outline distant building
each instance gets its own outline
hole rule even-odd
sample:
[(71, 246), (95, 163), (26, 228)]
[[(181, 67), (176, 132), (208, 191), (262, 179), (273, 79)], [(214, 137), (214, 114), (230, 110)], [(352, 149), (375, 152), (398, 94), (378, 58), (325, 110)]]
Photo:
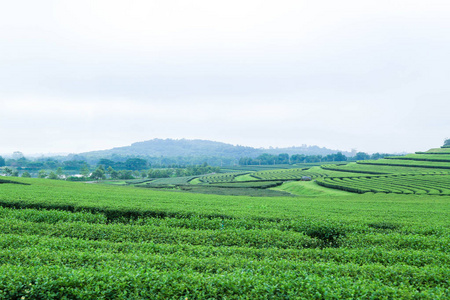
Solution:
[(310, 181), (313, 179), (309, 176), (302, 176), (301, 179), (301, 181)]

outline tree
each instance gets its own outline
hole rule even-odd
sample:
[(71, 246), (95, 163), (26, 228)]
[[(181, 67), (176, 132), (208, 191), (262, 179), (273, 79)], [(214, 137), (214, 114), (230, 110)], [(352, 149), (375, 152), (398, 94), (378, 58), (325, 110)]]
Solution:
[(132, 177), (132, 172), (128, 170), (124, 170), (120, 172), (119, 173), (119, 179), (123, 179), (125, 180), (130, 179), (134, 179), (133, 175)]
[(53, 172), (50, 172), (49, 176), (48, 174), (48, 179), (50, 179), (55, 180), (59, 178), (57, 174)]
[(7, 167), (6, 166), (3, 170), (4, 174), (7, 176), (11, 176), (13, 172), (13, 170)]
[(444, 146), (450, 146), (450, 138), (446, 138), (444, 142)]
[[(66, 161), (63, 163), (65, 171), (66, 170), (80, 170), (85, 166), (89, 167), (85, 161), (73, 160), (69, 160), (71, 161)], [(56, 168), (56, 166), (52, 167), (49, 165), (53, 163), (49, 161), (46, 162), (46, 163), (49, 168)]]
[(5, 160), (1, 155), (0, 157), (0, 167), (4, 167), (6, 164)]
[(254, 164), (253, 161), (253, 159), (249, 157), (241, 157), (239, 160), (239, 165), (250, 165)]
[(11, 176), (15, 177), (19, 177), (19, 171), (15, 170), (14, 170), (11, 175)]
[(109, 159), (101, 158), (103, 159), (100, 159), (97, 165), (100, 166), (101, 164), (104, 168), (109, 169), (109, 167), (115, 166), (115, 162)]
[(135, 158), (130, 158), (126, 160), (125, 165), (128, 170), (142, 170), (147, 168), (148, 163), (145, 159)]
[(80, 171), (82, 176), (86, 178), (87, 177), (89, 176), (90, 172), (89, 168), (87, 164), (84, 164), (81, 168), (81, 170)]
[(90, 177), (93, 179), (100, 180), (104, 179), (106, 178), (105, 173), (105, 172), (102, 166), (99, 167), (92, 173)]
[(290, 158), (289, 160), (289, 155), (286, 153), (282, 153), (278, 155), (277, 159), (277, 163), (280, 164), (289, 164)]
[(112, 172), (113, 174), (114, 170), (111, 166), (109, 166), (106, 171), (106, 174), (110, 176), (111, 178), (112, 176)]
[(31, 176), (29, 172), (27, 171), (25, 171), (22, 175), (22, 177), (27, 178), (31, 178)]
[(346, 161), (347, 159), (347, 155), (346, 157), (343, 153), (342, 155), (342, 152), (337, 152), (339, 153), (336, 153), (334, 157), (335, 157), (334, 160), (335, 161)]
[(119, 179), (119, 174), (120, 176), (119, 172), (118, 172), (114, 170), (112, 170), (110, 174), (111, 178), (114, 179)]
[(63, 178), (61, 177), (65, 174), (64, 173), (61, 167), (58, 167), (57, 171), (56, 172), (56, 176), (57, 174), (58, 178)]
[(291, 156), (291, 163), (303, 163), (306, 157), (304, 154), (295, 154)]
[(48, 175), (45, 170), (40, 170), (38, 173), (38, 178), (46, 178)]
[(368, 160), (372, 157), (370, 155), (364, 152), (358, 152), (354, 157), (355, 160)]

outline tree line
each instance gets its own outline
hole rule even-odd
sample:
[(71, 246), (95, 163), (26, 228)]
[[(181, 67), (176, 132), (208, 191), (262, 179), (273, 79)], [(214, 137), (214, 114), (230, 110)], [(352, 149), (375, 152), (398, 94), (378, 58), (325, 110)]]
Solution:
[(275, 155), (265, 153), (255, 158), (247, 157), (243, 157), (239, 159), (239, 165), (266, 165), (287, 164), (310, 163), (331, 162), (335, 162), (363, 160), (373, 159), (374, 160), (383, 158), (387, 156), (392, 156), (392, 154), (383, 154), (377, 153), (370, 155), (364, 152), (358, 152), (355, 156), (351, 157), (346, 156), (340, 152), (335, 154), (323, 155), (312, 155), (296, 154), (290, 156), (286, 153)]
[[(72, 160), (68, 160), (62, 161), (52, 157), (46, 158), (40, 158), (32, 160), (25, 157), (19, 152), (15, 152), (16, 157), (5, 159), (0, 156), (0, 167), (3, 167), (3, 173), (8, 176), (20, 176), (29, 177), (52, 178), (54, 179), (66, 177), (67, 174), (81, 174), (82, 176), (77, 178), (88, 178), (92, 172), (97, 170), (100, 167), (106, 177), (114, 179), (153, 178), (160, 178), (176, 176), (192, 176), (211, 173), (212, 172), (218, 172), (221, 168), (212, 166), (205, 161), (201, 164), (184, 165), (175, 163), (168, 164), (175, 161), (167, 158), (155, 158), (151, 161), (145, 158), (133, 157), (117, 157), (116, 160), (105, 158), (101, 158), (94, 164), (90, 164), (80, 156), (74, 156)], [(392, 154), (383, 154), (377, 153), (370, 155), (363, 152), (359, 152), (353, 157), (348, 157), (339, 152), (335, 154), (323, 155), (309, 155), (299, 154), (291, 155), (284, 153), (276, 155), (265, 153), (260, 155), (255, 158), (249, 157), (243, 157), (238, 160), (239, 165), (265, 165), (288, 164), (329, 162), (338, 162), (350, 160), (356, 160), (379, 159)], [(225, 161), (227, 165), (233, 165), (238, 161)], [(450, 139), (447, 139), (448, 142), (450, 146)], [(72, 180), (77, 180), (74, 176)], [(158, 159), (158, 163), (154, 161)]]

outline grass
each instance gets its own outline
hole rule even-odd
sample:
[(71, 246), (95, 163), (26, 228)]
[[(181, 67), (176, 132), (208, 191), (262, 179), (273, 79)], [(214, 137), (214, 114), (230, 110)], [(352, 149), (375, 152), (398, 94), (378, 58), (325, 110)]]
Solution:
[(202, 183), (199, 178), (194, 178), (196, 179), (191, 179), (193, 180), (189, 181), (189, 184), (196, 185), (197, 184), (201, 184)]
[(344, 191), (326, 188), (319, 185), (313, 181), (290, 181), (292, 182), (287, 182), (280, 186), (271, 189), (275, 190), (288, 192), (295, 195), (306, 196), (317, 196), (324, 195), (343, 196), (347, 196), (352, 193)]

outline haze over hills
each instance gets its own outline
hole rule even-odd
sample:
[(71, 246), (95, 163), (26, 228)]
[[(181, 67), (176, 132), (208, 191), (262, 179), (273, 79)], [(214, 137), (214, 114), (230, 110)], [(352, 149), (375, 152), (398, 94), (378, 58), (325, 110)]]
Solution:
[(157, 157), (162, 156), (167, 157), (190, 156), (203, 156), (226, 157), (238, 158), (243, 157), (256, 157), (264, 153), (275, 154), (286, 153), (290, 155), (296, 154), (315, 155), (323, 155), (334, 154), (341, 151), (344, 155), (351, 156), (350, 152), (328, 149), (323, 147), (303, 145), (299, 147), (277, 148), (255, 148), (246, 146), (236, 145), (213, 141), (196, 139), (197, 140), (179, 139), (152, 139), (152, 140), (134, 143), (129, 146), (119, 147), (107, 150), (103, 150), (80, 153), (79, 155), (87, 157), (100, 157), (123, 156), (146, 156)]

